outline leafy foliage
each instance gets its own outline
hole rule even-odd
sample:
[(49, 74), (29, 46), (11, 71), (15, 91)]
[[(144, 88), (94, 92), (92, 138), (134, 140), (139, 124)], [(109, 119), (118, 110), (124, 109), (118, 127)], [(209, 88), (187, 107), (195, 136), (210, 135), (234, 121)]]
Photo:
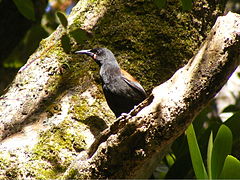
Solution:
[(186, 131), (188, 141), (189, 145), (189, 148), (191, 156), (193, 167), (197, 178), (200, 179), (206, 179), (208, 177), (206, 171), (202, 158), (199, 148), (194, 130), (193, 125), (191, 124)]
[(219, 129), (215, 139), (213, 143), (213, 137), (212, 132), (209, 139), (208, 150), (207, 163), (208, 161), (208, 174), (206, 173), (203, 160), (199, 149), (193, 126), (192, 127), (192, 123), (187, 130), (186, 132), (187, 134), (190, 153), (195, 174), (197, 179), (203, 179), (210, 178), (208, 179), (227, 178), (240, 178), (240, 162), (235, 157), (227, 155), (231, 153), (232, 143), (232, 135), (231, 131), (226, 125), (222, 125)]
[(209, 178), (217, 179), (219, 176), (222, 170), (225, 159), (227, 155), (231, 153), (232, 143), (232, 135), (231, 131), (227, 126), (223, 125), (222, 125), (219, 130), (213, 144), (212, 150), (211, 163), (211, 167), (212, 177)]
[(71, 30), (70, 34), (74, 39), (77, 43), (81, 44), (86, 40), (88, 39), (87, 32), (81, 29), (76, 29), (72, 31)]
[(69, 36), (67, 35), (63, 35), (61, 38), (61, 43), (65, 53), (69, 53), (71, 49), (70, 40)]
[(208, 174), (209, 177), (212, 177), (212, 169), (211, 162), (212, 156), (213, 142), (213, 134), (211, 131), (211, 134), (209, 138), (208, 147), (207, 156), (207, 160)]
[(33, 4), (31, 0), (13, 0), (13, 1), (17, 7), (19, 11), (24, 16), (28, 19), (31, 20), (35, 20), (35, 15), (34, 8)]
[[(190, 140), (197, 140), (189, 143), (196, 146), (192, 149), (189, 149), (187, 139), (185, 135), (180, 136), (172, 145), (172, 153), (176, 158), (172, 166), (166, 165), (170, 167), (169, 168), (165, 178), (169, 179), (178, 178), (190, 178), (199, 177), (198, 175), (193, 173), (196, 168), (195, 166), (200, 167), (200, 171), (204, 172), (203, 164), (207, 169), (207, 178), (213, 178), (217, 176), (217, 178), (240, 178), (239, 174), (238, 165), (239, 151), (234, 149), (239, 148), (240, 132), (240, 125), (239, 127), (240, 119), (240, 111), (235, 111), (232, 116), (223, 122), (220, 118), (215, 112), (213, 114), (214, 100), (210, 105), (203, 110), (195, 119), (193, 122), (193, 126), (195, 130), (196, 138), (192, 137), (188, 138)], [(199, 152), (201, 152), (201, 157), (197, 157), (198, 160), (202, 158), (202, 161), (199, 161), (194, 160), (194, 163), (200, 163), (197, 165), (191, 165), (191, 159), (190, 154), (194, 154), (194, 158), (199, 155), (197, 148), (199, 148)], [(230, 106), (237, 106), (233, 109), (237, 109), (238, 103)], [(229, 157), (228, 153), (235, 156)], [(231, 151), (232, 146), (234, 148), (232, 152)], [(191, 153), (191, 151), (195, 151), (195, 153)], [(227, 167), (232, 166), (233, 169)], [(190, 130), (188, 128), (187, 132)], [(235, 173), (230, 173), (233, 171)], [(232, 165), (228, 164), (233, 163)], [(233, 174), (230, 176), (228, 175)]]
[(230, 179), (228, 178), (235, 179), (239, 179), (240, 177), (240, 161), (234, 157), (230, 155), (229, 154), (226, 158), (223, 168), (222, 172), (219, 178), (224, 179)]
[(64, 15), (65, 14), (59, 11), (56, 13), (56, 14), (62, 26), (66, 29), (68, 25), (68, 21), (66, 16)]

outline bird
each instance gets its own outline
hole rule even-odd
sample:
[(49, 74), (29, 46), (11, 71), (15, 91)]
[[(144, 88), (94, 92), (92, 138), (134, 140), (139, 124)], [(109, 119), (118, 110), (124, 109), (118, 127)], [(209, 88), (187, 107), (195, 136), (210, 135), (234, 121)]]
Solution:
[(85, 54), (93, 58), (94, 61), (99, 65), (100, 69), (99, 74), (101, 79), (103, 92), (108, 105), (115, 115), (117, 117), (121, 116), (122, 113), (129, 113), (133, 108), (144, 100), (147, 96), (147, 95), (144, 89), (137, 80), (126, 71), (121, 69), (112, 51), (106, 48), (95, 48), (93, 49), (76, 51), (75, 54)]

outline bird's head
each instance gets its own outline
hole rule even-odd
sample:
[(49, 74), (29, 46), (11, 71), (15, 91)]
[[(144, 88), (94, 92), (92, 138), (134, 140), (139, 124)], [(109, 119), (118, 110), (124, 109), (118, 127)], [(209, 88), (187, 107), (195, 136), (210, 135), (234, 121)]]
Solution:
[(109, 49), (105, 48), (93, 48), (95, 49), (86, 50), (82, 50), (74, 52), (77, 54), (85, 54), (92, 57), (99, 66), (100, 66), (106, 63), (117, 63), (117, 62), (114, 55)]

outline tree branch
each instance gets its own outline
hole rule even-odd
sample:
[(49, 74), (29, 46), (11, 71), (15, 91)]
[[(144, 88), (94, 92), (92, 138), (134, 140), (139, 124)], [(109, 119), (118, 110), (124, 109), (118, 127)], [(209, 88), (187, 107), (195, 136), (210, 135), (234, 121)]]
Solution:
[[(11, 85), (7, 93), (0, 98), (0, 141), (13, 134), (22, 130), (22, 128), (28, 124), (45, 119), (47, 115), (42, 115), (50, 104), (54, 102), (65, 90), (70, 88), (71, 84), (70, 80), (73, 79), (71, 70), (68, 65), (74, 62), (72, 59), (71, 54), (64, 53), (62, 47), (60, 47), (61, 38), (66, 34), (66, 30), (61, 26), (59, 26), (56, 31), (40, 43), (40, 46), (36, 52), (30, 57), (28, 61), (19, 71)], [(96, 23), (103, 15), (105, 13), (107, 4), (111, 1), (106, 1), (102, 2), (101, 1), (89, 2), (85, 1), (79, 2), (71, 14), (68, 19), (68, 31), (70, 32), (76, 30), (75, 25), (77, 22), (81, 24), (81, 29), (89, 33)]]

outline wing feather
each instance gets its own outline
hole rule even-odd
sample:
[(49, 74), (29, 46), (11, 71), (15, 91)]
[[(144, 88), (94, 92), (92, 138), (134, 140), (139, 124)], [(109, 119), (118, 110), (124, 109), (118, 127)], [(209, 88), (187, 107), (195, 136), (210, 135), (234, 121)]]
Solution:
[(147, 95), (144, 89), (137, 80), (124, 70), (121, 69), (122, 77), (125, 82), (133, 89), (138, 91), (142, 96), (146, 98)]

